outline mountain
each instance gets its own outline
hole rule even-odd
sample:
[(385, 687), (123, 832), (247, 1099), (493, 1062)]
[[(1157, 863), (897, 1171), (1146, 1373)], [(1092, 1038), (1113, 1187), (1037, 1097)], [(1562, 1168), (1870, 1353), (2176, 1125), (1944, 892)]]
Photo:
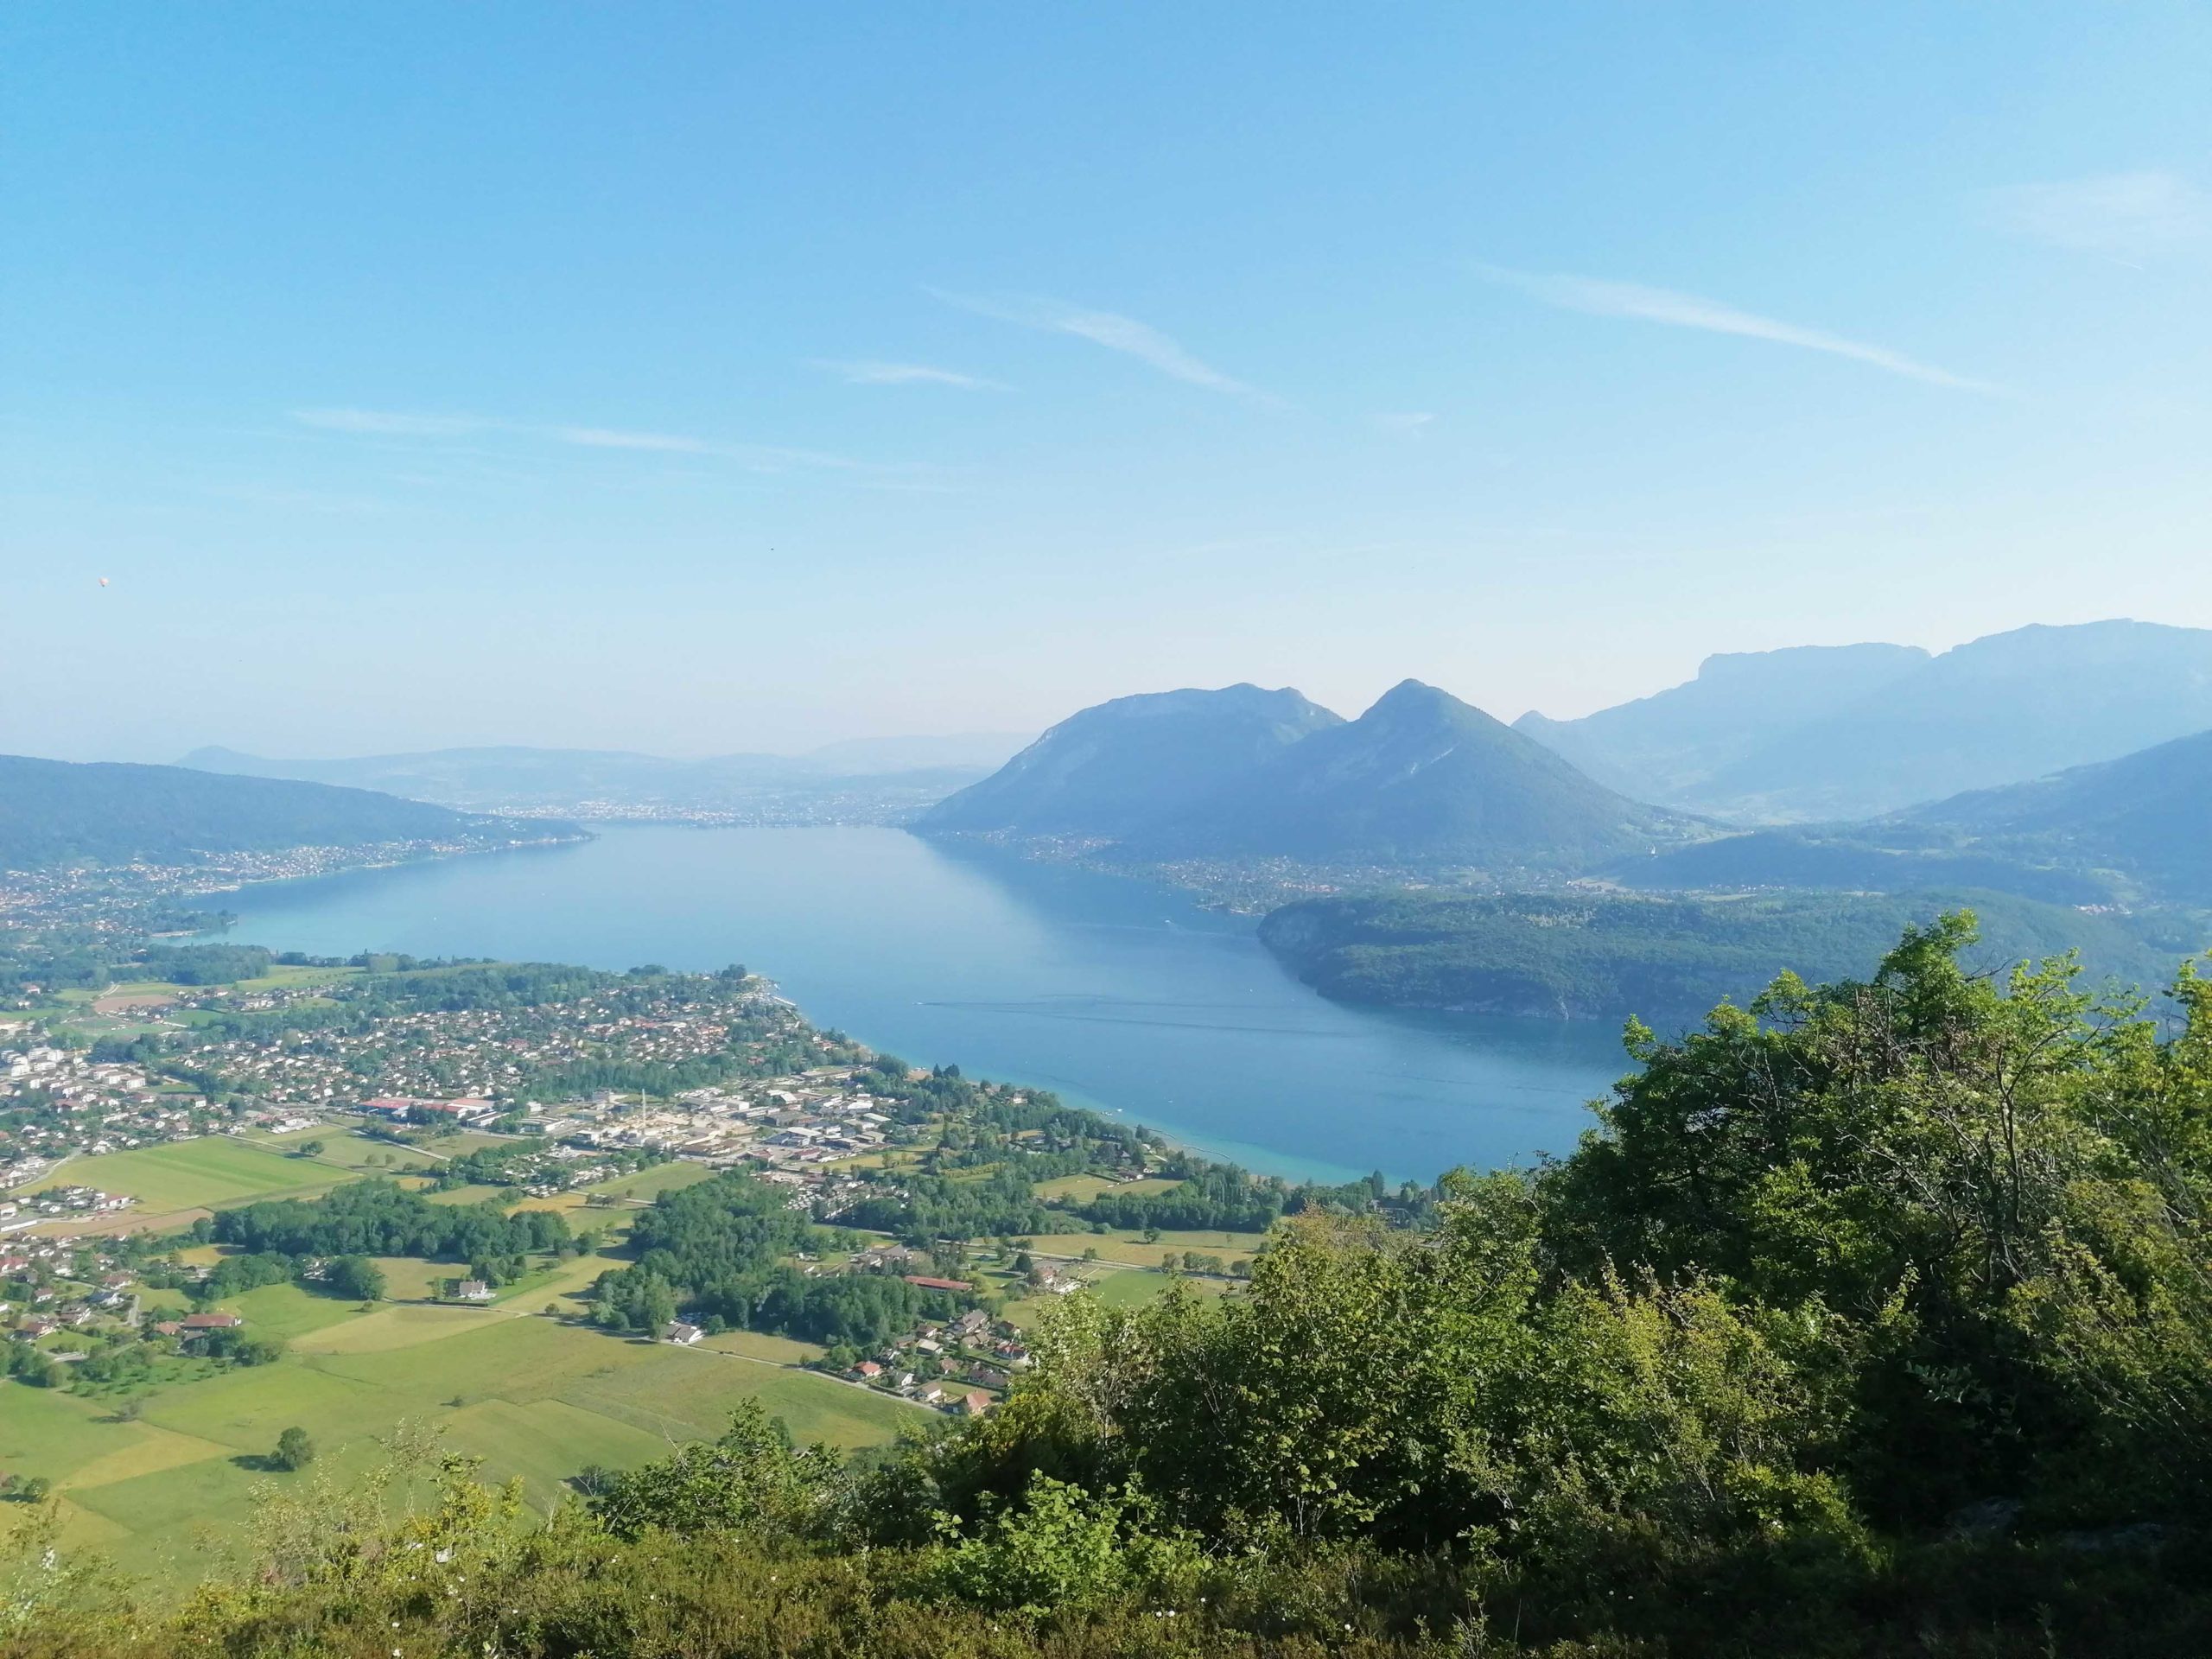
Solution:
[(1795, 893), (1736, 899), (1656, 899), (1614, 894), (1458, 894), (1410, 893), (1301, 900), (1275, 910), (1262, 922), (1260, 939), (1303, 981), (1334, 1000), (1392, 1006), (1573, 1018), (1638, 1015), (1656, 1025), (1693, 1022), (1726, 997), (1744, 1005), (1786, 969), (1814, 981), (1865, 976), (1897, 941), (1902, 927), (1965, 906), (1976, 911), (1982, 937), (1967, 960), (1985, 970), (2079, 948), (2090, 974), (2148, 987), (2165, 984), (2190, 944), (2149, 936), (2131, 923), (1998, 893), (1953, 891), (1885, 894)]
[(1963, 794), (1897, 815), (1896, 830), (1946, 831), (1990, 851), (2018, 860), (2110, 870), (2157, 898), (2212, 907), (2212, 731), (2205, 731), (2113, 760), (2069, 769), (2046, 779)]
[(269, 759), (222, 748), (203, 748), (184, 757), (181, 765), (207, 772), (299, 779), (374, 789), (467, 810), (533, 811), (643, 810), (783, 813), (804, 817), (840, 812), (859, 816), (925, 805), (987, 773), (1020, 745), (1021, 739), (996, 734), (963, 736), (854, 740), (797, 756), (740, 753), (680, 760), (633, 752), (492, 747), (326, 760)]
[(84, 764), (0, 755), (0, 868), (27, 869), (75, 860), (118, 862), (138, 859), (185, 862), (196, 854), (281, 850), (293, 847), (363, 845), (405, 841), (542, 836), (568, 827), (538, 822), (525, 827), (378, 793), (295, 781), (220, 776), (181, 767), (118, 764)]
[(1281, 855), (1312, 861), (1575, 868), (1680, 835), (1682, 821), (1605, 789), (1541, 744), (1438, 689), (1409, 679), (1393, 689), (1356, 721), (1317, 730), (1241, 775), (1225, 779), (1185, 810), (1149, 827), (1133, 839), (1135, 849), (1162, 856)]
[[(1809, 712), (1804, 696), (1835, 664), (1742, 659), (1716, 678), (1747, 676), (1783, 714), (1770, 726), (1745, 715), (1739, 701), (1688, 686), (1573, 722), (1524, 719), (1521, 727), (1572, 759), (1585, 755), (1611, 777), (1648, 777), (1663, 804), (1750, 823), (1868, 818), (1957, 793), (2043, 777), (2064, 768), (2103, 761), (2212, 727), (2212, 632), (2118, 620), (2068, 626), (2036, 626), (1986, 637), (1912, 664), (1892, 655), (1854, 656)], [(1850, 680), (1862, 671), (1880, 680), (1852, 692)]]
[(2047, 779), (1965, 793), (1866, 822), (1759, 831), (1721, 838), (1622, 863), (1616, 874), (1628, 885), (1647, 888), (1690, 890), (1783, 887), (1895, 892), (1937, 883), (1975, 885), (2058, 903), (2146, 902), (2212, 906), (2212, 730), (2113, 760), (2073, 768)]
[(1882, 643), (1834, 647), (1795, 647), (1762, 652), (1719, 654), (1706, 658), (1692, 682), (1576, 720), (1556, 721), (1532, 710), (1514, 723), (1516, 729), (1552, 747), (1593, 779), (1638, 799), (1678, 802), (1713, 773), (1797, 726), (1878, 691), (1928, 664), (1930, 654), (1918, 648)]
[(653, 799), (683, 788), (702, 766), (748, 779), (778, 776), (786, 764), (773, 757), (739, 757), (720, 763), (680, 762), (635, 753), (495, 747), (332, 759), (270, 759), (215, 747), (195, 750), (180, 764), (202, 771), (317, 782), (383, 791), (416, 799), (467, 808), (498, 806), (522, 809), (596, 799)]
[(1087, 709), (1053, 727), (994, 774), (951, 796), (923, 816), (916, 827), (927, 830), (993, 831), (1118, 839), (1174, 817), (1211, 796), (1226, 776), (1239, 776), (1311, 734), (1343, 726), (1342, 719), (1292, 690), (1239, 684), (1219, 690), (1185, 690), (1122, 697)]

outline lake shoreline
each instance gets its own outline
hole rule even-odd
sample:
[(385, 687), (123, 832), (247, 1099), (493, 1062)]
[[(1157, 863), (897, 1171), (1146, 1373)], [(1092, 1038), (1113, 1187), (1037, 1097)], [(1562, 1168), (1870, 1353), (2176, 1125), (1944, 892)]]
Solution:
[(1629, 1067), (1604, 1027), (1348, 1007), (1302, 986), (1259, 944), (1252, 920), (1205, 909), (1185, 893), (1131, 878), (1031, 862), (984, 849), (947, 849), (900, 830), (874, 828), (764, 830), (608, 825), (588, 842), (520, 848), (525, 859), (434, 861), (252, 886), (237, 894), (226, 940), (342, 957), (365, 951), (573, 963), (616, 970), (653, 962), (708, 972), (741, 961), (771, 976), (813, 1022), (903, 1058), (1054, 1091), (1070, 1103), (1154, 1131), (1200, 1156), (1295, 1179), (1429, 1179), (1454, 1165), (1492, 1168), (1568, 1150), (1592, 1121), (1585, 1108)]

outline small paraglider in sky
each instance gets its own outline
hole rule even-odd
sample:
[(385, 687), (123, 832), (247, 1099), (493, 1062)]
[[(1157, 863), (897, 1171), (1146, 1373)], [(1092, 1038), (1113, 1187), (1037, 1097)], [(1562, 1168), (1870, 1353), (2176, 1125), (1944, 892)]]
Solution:
[(99, 584), (101, 588), (105, 588), (111, 585), (107, 577), (102, 576), (98, 579)]

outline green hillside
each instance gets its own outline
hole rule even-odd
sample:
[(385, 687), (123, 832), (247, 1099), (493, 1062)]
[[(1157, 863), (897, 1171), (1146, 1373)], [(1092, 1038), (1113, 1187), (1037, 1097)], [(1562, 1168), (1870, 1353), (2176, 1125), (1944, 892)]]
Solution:
[(181, 767), (106, 763), (79, 764), (18, 756), (0, 756), (0, 868), (34, 868), (71, 861), (187, 862), (201, 855), (276, 851), (301, 846), (339, 846), (509, 835), (542, 836), (569, 827), (543, 823), (523, 826), (371, 791), (301, 782), (218, 775)]
[(1975, 965), (1990, 969), (2078, 947), (2092, 973), (2161, 987), (2192, 945), (2152, 945), (2122, 921), (1991, 893), (1923, 892), (1893, 894), (1799, 893), (1724, 899), (1538, 894), (1470, 896), (1415, 893), (1300, 901), (1273, 912), (1262, 925), (1261, 939), (1300, 978), (1330, 997), (1358, 1003), (1572, 1017), (1616, 1018), (1635, 1014), (1658, 1022), (1694, 1019), (1726, 998), (1745, 1003), (1785, 969), (1811, 979), (1855, 977), (1869, 971), (1908, 923), (1926, 922), (1948, 909), (1969, 905), (1981, 919), (1981, 942), (1968, 953)]

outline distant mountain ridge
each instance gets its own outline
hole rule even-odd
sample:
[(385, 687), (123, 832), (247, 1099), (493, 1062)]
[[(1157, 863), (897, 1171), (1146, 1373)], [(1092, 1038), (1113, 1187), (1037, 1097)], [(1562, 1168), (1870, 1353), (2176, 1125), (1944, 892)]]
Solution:
[(2212, 728), (2212, 631), (2115, 620), (2062, 626), (2034, 626), (1981, 638), (1936, 656), (1892, 645), (1793, 650), (1708, 659), (1694, 682), (1573, 721), (1527, 715), (1516, 726), (1625, 791), (1676, 808), (1752, 823), (1834, 821), (1875, 817), (1969, 790), (2008, 785), (2108, 760)]
[(2048, 901), (2080, 905), (2130, 902), (2212, 906), (2212, 730), (2112, 760), (2069, 769), (2049, 778), (1965, 793), (1863, 822), (1772, 829), (1720, 838), (1623, 864), (1617, 874), (1630, 886), (1670, 890), (1790, 887), (1893, 892), (1935, 884), (1969, 884)]
[(526, 825), (371, 791), (291, 780), (230, 777), (180, 767), (110, 763), (83, 764), (17, 756), (0, 756), (0, 868), (30, 869), (69, 861), (185, 861), (195, 855), (270, 851), (309, 846), (352, 846), (482, 836), (539, 838), (573, 827), (539, 821)]
[(1589, 779), (1546, 747), (1436, 688), (1407, 680), (1351, 722), (1293, 692), (1244, 685), (1128, 697), (1084, 710), (1056, 726), (1000, 772), (945, 801), (918, 821), (918, 829), (1080, 836), (1111, 842), (1128, 853), (1151, 860), (1275, 855), (1316, 861), (1573, 868), (1677, 836), (1688, 827), (1679, 817), (1630, 801)]
[(467, 810), (569, 810), (590, 803), (633, 807), (709, 810), (758, 804), (764, 794), (817, 796), (865, 780), (897, 780), (897, 791), (925, 804), (983, 775), (1020, 747), (1024, 739), (1007, 734), (972, 734), (956, 736), (851, 740), (797, 756), (739, 753), (696, 760), (671, 759), (634, 752), (489, 747), (334, 759), (270, 759), (219, 747), (196, 749), (179, 764), (204, 772), (295, 779), (373, 789)]
[(1871, 644), (1836, 647), (1793, 647), (1763, 652), (1716, 654), (1705, 659), (1693, 681), (1574, 721), (1553, 721), (1533, 710), (1514, 722), (1515, 729), (1548, 745), (1597, 780), (1638, 798), (1682, 801), (1719, 766), (1746, 757), (1780, 734), (1892, 684), (1931, 661), (1930, 653), (1916, 647)]

